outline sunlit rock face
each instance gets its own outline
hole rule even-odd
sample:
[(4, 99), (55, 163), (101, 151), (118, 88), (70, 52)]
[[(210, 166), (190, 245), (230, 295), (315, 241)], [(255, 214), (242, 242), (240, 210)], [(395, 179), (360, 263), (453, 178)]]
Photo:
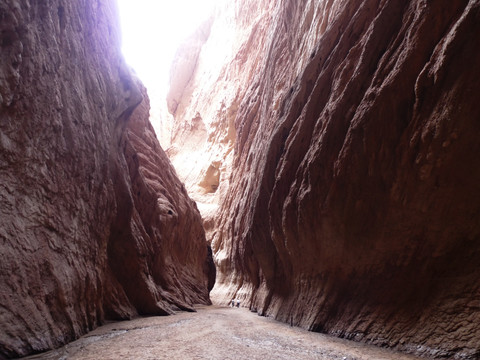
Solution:
[(270, 13), (274, 6), (266, 1), (256, 1), (244, 2), (240, 11), (235, 1), (224, 1), (219, 7), (213, 17), (205, 22), (178, 50), (171, 71), (171, 83), (167, 99), (168, 109), (173, 116), (173, 120), (162, 123), (163, 128), (171, 130), (170, 137), (167, 141), (162, 140), (166, 145), (166, 151), (180, 178), (184, 183), (190, 195), (196, 201), (203, 218), (208, 241), (210, 240), (219, 205), (227, 193), (232, 165), (236, 135), (235, 120), (239, 105), (246, 97), (247, 90), (257, 70), (257, 65), (265, 54), (261, 47), (257, 47), (259, 39), (254, 35), (266, 30), (269, 20), (257, 15)]
[(68, 342), (108, 319), (124, 319), (140, 314), (167, 314), (178, 309), (191, 309), (194, 303), (209, 303), (208, 286), (212, 281), (212, 268), (199, 213), (160, 147), (148, 122), (148, 99), (142, 97), (141, 87), (131, 76), (120, 55), (115, 1), (21, 1), (7, 0), (0, 3), (0, 322), (0, 358), (23, 355), (48, 349)]
[[(479, 62), (480, 1), (365, 0), (361, 1), (237, 1), (221, 9), (200, 52), (190, 80), (172, 108), (176, 118), (177, 144), (188, 144), (186, 134), (197, 136), (191, 152), (182, 153), (179, 146), (170, 153), (175, 163), (191, 157), (197, 162), (180, 172), (190, 189), (218, 183), (222, 201), (212, 231), (212, 246), (219, 273), (212, 297), (217, 302), (225, 304), (234, 296), (243, 300), (243, 304), (278, 319), (313, 330), (434, 357), (478, 358), (480, 354), (480, 148)], [(207, 56), (224, 35), (233, 41), (216, 56)]]

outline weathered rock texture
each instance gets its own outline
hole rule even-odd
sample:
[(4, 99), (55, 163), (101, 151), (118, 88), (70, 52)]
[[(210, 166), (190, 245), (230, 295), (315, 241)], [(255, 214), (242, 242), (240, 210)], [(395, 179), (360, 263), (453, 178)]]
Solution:
[(208, 277), (212, 270), (200, 216), (159, 145), (148, 121), (148, 103), (120, 56), (115, 3), (108, 0), (97, 1), (75, 0), (22, 1), (7, 0), (0, 2), (0, 330), (0, 358), (23, 355), (59, 346), (94, 328), (106, 319), (126, 319), (138, 314), (166, 314), (178, 309), (191, 309), (194, 303), (208, 304)]
[[(364, 0), (313, 1), (305, 0), (260, 1), (238, 0), (220, 10), (234, 15), (231, 39), (240, 41), (228, 49), (237, 55), (207, 69), (201, 53), (190, 86), (186, 86), (175, 113), (184, 112), (200, 138), (232, 126), (230, 142), (234, 148), (232, 167), (214, 229), (212, 247), (219, 272), (213, 300), (226, 303), (234, 296), (259, 312), (309, 329), (434, 357), (480, 358), (480, 144), (479, 63), (480, 1)], [(203, 126), (206, 113), (213, 117), (224, 88), (228, 94), (234, 86), (237, 90), (231, 105), (211, 119), (208, 133)], [(219, 88), (198, 96), (194, 86), (199, 74), (208, 79), (209, 72)], [(202, 53), (219, 37), (216, 19)], [(207, 80), (198, 84), (205, 89)]]
[[(255, 28), (260, 27), (250, 20), (245, 24), (236, 21), (238, 10), (235, 1), (223, 2), (214, 19), (207, 20), (178, 50), (171, 71), (171, 83), (167, 101), (169, 110), (173, 115), (173, 123), (166, 122), (162, 127), (172, 129), (169, 141), (161, 140), (169, 145), (166, 151), (180, 178), (185, 184), (190, 195), (197, 203), (204, 219), (204, 226), (208, 237), (212, 230), (219, 204), (224, 197), (228, 188), (236, 134), (234, 122), (239, 103), (244, 98), (251, 79), (256, 70), (256, 64), (264, 54), (260, 48), (254, 55), (255, 48), (250, 46)], [(241, 10), (249, 14), (258, 10), (260, 14), (267, 13), (270, 8), (268, 3), (252, 2), (249, 7)], [(260, 17), (257, 21), (264, 23), (264, 19)], [(247, 61), (247, 56), (251, 56), (251, 61)]]
[[(147, 313), (158, 313), (158, 305), (168, 313), (170, 309), (192, 310), (192, 303), (209, 303), (208, 293), (213, 287), (215, 280), (215, 269), (212, 258), (211, 249), (207, 249), (202, 221), (194, 202), (188, 197), (185, 187), (178, 179), (174, 169), (159, 144), (149, 118), (149, 101), (144, 87), (142, 90), (143, 100), (129, 118), (120, 144), (126, 160), (129, 173), (128, 190), (133, 201), (131, 220), (125, 217), (125, 212), (118, 212), (117, 219), (114, 223), (118, 238), (109, 249), (109, 260), (111, 267), (116, 269), (121, 283), (137, 300), (153, 309)], [(134, 258), (135, 252), (147, 259)], [(142, 294), (141, 289), (142, 283), (147, 285)], [(148, 306), (145, 299), (151, 302)]]

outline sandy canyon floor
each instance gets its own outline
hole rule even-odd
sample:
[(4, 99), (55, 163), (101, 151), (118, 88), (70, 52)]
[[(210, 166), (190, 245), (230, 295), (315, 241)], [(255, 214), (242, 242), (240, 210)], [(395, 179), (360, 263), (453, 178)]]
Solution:
[(110, 323), (59, 349), (25, 358), (46, 360), (61, 359), (214, 359), (246, 359), (250, 360), (259, 359), (263, 360), (272, 359), (329, 359), (352, 360), (395, 359), (402, 360), (419, 359), (415, 357), (303, 330), (255, 314), (246, 309), (212, 306), (199, 308), (197, 313), (180, 313), (174, 316), (140, 318), (130, 321)]

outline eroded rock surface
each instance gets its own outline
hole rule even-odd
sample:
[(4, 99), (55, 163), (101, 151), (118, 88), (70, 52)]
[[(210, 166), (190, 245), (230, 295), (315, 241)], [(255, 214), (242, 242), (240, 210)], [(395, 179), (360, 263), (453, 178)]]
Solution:
[(234, 1), (224, 1), (215, 13), (215, 19), (209, 19), (179, 48), (172, 66), (170, 91), (167, 98), (169, 111), (173, 114), (173, 119), (162, 127), (171, 129), (171, 135), (168, 144), (166, 151), (180, 178), (184, 183), (190, 195), (196, 201), (203, 218), (208, 240), (213, 230), (218, 208), (228, 189), (236, 135), (235, 120), (240, 100), (245, 99), (248, 87), (257, 70), (257, 66), (264, 54), (254, 34), (260, 33), (267, 28), (268, 20), (258, 14), (269, 14), (274, 5), (266, 1), (244, 2), (240, 11), (239, 4)]
[[(221, 205), (212, 234), (212, 246), (219, 273), (213, 299), (225, 305), (234, 296), (261, 313), (310, 329), (428, 356), (477, 359), (480, 355), (480, 163), (480, 143), (479, 66), (480, 1), (365, 0), (361, 1), (258, 1), (238, 0), (220, 10), (234, 15), (228, 31), (234, 42), (220, 66), (213, 62), (210, 69), (202, 59), (221, 35), (215, 19), (209, 37), (202, 49), (190, 88), (177, 101), (176, 118), (188, 120), (178, 134), (188, 128), (217, 155), (223, 145), (208, 134), (233, 134), (229, 140), (231, 166), (220, 173), (230, 174), (224, 182)], [(194, 175), (185, 176), (188, 189), (200, 183)], [(222, 116), (220, 97), (232, 94), (225, 103), (226, 118)], [(216, 179), (215, 171), (203, 166), (208, 179)], [(173, 161), (187, 155), (173, 151)], [(204, 93), (210, 75), (214, 84)]]
[(120, 56), (115, 2), (107, 0), (97, 1), (25, 1), (5, 0), (0, 3), (0, 330), (0, 358), (23, 355), (56, 347), (74, 339), (109, 319), (126, 319), (138, 314), (166, 314), (178, 309), (191, 309), (194, 303), (208, 304), (208, 277), (212, 270), (199, 213), (175, 175), (148, 122), (148, 103)]
[[(128, 120), (120, 145), (123, 150), (129, 171), (128, 192), (132, 194), (133, 203), (131, 221), (123, 221), (124, 212), (118, 213), (114, 231), (119, 237), (108, 250), (111, 267), (116, 269), (118, 278), (127, 292), (143, 306), (152, 309), (141, 313), (158, 313), (159, 307), (168, 313), (177, 307), (183, 310), (193, 310), (192, 305), (198, 303), (209, 304), (208, 291), (212, 289), (215, 278), (215, 269), (210, 249), (208, 249), (202, 224), (202, 220), (193, 200), (188, 197), (185, 187), (178, 179), (173, 167), (159, 144), (152, 126), (149, 121), (149, 103), (146, 91), (141, 84), (137, 84), (142, 88), (143, 101), (134, 111)], [(137, 254), (138, 258), (134, 259), (133, 254)], [(147, 298), (150, 304), (144, 304)], [(120, 189), (121, 194), (126, 189)]]

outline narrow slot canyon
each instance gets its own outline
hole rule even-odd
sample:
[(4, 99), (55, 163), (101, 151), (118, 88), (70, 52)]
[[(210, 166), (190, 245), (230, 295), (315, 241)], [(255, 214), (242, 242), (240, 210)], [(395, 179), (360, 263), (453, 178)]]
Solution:
[[(117, 359), (408, 359), (423, 358), (480, 359), (480, 80), (480, 1), (376, 0), (218, 0), (211, 14), (179, 45), (170, 67), (169, 90), (159, 96), (124, 60), (117, 0), (0, 0), (0, 359)], [(230, 307), (233, 298), (240, 307)]]

